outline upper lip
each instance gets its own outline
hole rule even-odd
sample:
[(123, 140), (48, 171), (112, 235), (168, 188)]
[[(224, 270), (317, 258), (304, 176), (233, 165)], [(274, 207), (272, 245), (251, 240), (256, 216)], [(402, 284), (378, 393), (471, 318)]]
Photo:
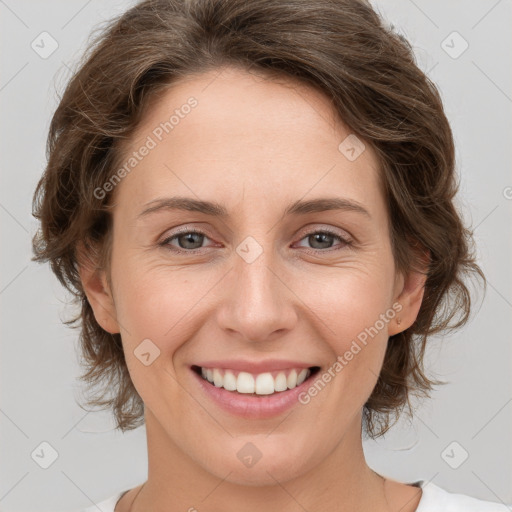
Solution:
[(200, 367), (207, 368), (229, 369), (257, 374), (261, 373), (288, 369), (297, 368), (310, 368), (317, 365), (312, 365), (311, 363), (289, 360), (276, 360), (276, 359), (260, 361), (252, 361), (237, 359), (231, 360), (204, 361), (195, 365)]

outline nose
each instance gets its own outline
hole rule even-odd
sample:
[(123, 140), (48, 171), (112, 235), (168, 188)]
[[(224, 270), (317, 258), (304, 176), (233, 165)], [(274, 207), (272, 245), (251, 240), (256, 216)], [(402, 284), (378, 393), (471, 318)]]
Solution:
[(217, 309), (217, 320), (220, 328), (227, 332), (232, 338), (236, 337), (242, 341), (253, 342), (271, 341), (283, 336), (287, 332), (292, 330), (298, 321), (298, 306), (300, 302), (293, 292), (291, 284), (287, 282), (286, 274), (283, 270), (274, 251), (266, 249), (253, 261), (238, 254), (234, 255), (234, 267), (223, 280), (222, 302)]

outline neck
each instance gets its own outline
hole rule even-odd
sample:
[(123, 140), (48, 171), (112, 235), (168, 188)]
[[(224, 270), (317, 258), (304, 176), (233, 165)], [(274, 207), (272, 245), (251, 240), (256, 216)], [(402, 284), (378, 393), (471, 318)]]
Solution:
[(241, 484), (232, 480), (229, 473), (219, 477), (205, 470), (201, 462), (191, 459), (167, 434), (150, 411), (146, 409), (146, 426), (148, 442), (148, 479), (141, 491), (131, 512), (146, 510), (170, 512), (188, 510), (235, 512), (242, 508), (246, 512), (259, 512), (263, 509), (268, 511), (297, 512), (305, 510), (337, 510), (390, 512), (383, 478), (368, 467), (364, 458), (361, 436), (361, 418), (357, 419), (328, 457), (297, 475), (287, 479), (275, 478), (276, 471), (267, 463), (268, 482), (263, 485)]

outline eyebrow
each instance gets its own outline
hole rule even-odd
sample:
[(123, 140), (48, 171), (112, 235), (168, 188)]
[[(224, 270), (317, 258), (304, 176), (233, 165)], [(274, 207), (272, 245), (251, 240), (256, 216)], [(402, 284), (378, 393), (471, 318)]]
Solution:
[[(138, 218), (143, 217), (156, 212), (170, 210), (181, 210), (201, 213), (215, 217), (226, 218), (229, 214), (225, 207), (219, 203), (178, 196), (179, 197), (159, 198), (145, 204), (146, 208), (139, 213)], [(306, 201), (302, 200), (295, 201), (286, 208), (283, 216), (298, 215), (334, 210), (351, 211), (362, 214), (370, 218), (370, 213), (358, 202), (344, 198), (333, 197), (331, 198), (320, 198)]]

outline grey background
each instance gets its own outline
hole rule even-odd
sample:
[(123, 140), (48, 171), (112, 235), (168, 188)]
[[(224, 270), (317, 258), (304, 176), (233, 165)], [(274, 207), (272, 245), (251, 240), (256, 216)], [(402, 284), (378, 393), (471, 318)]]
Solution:
[[(31, 215), (31, 196), (45, 165), (45, 141), (51, 115), (72, 67), (84, 49), (93, 26), (133, 4), (128, 1), (28, 1), (0, 0), (1, 49), (0, 88), (1, 129), (0, 246), (1, 355), (0, 360), (0, 511), (68, 511), (91, 505), (123, 489), (134, 486), (146, 479), (147, 465), (144, 427), (124, 435), (114, 431), (109, 413), (87, 413), (74, 402), (80, 395), (76, 332), (63, 326), (60, 319), (69, 317), (71, 310), (65, 305), (67, 296), (47, 266), (31, 263), (31, 238), (37, 226)], [(489, 281), (488, 291), (468, 326), (457, 334), (430, 342), (426, 362), (431, 374), (449, 382), (418, 407), (412, 424), (404, 419), (382, 440), (364, 442), (369, 465), (377, 471), (406, 483), (425, 478), (446, 489), (493, 501), (512, 503), (512, 392), (511, 379), (512, 247), (511, 224), (512, 204), (511, 145), (512, 69), (510, 65), (511, 47), (512, 1), (379, 0), (373, 4), (413, 43), (419, 64), (439, 87), (456, 138), (458, 170), (461, 174), (460, 208), (475, 230), (480, 263)], [(30, 46), (43, 30), (49, 32), (60, 46), (51, 56), (44, 60)], [(45, 440), (58, 452), (58, 459), (47, 469), (42, 469), (30, 455)], [(452, 53), (461, 49), (462, 39), (449, 35), (456, 30), (470, 45), (457, 59), (447, 54), (441, 45), (450, 45)], [(465, 451), (469, 456), (457, 469), (450, 467), (461, 462)]]

